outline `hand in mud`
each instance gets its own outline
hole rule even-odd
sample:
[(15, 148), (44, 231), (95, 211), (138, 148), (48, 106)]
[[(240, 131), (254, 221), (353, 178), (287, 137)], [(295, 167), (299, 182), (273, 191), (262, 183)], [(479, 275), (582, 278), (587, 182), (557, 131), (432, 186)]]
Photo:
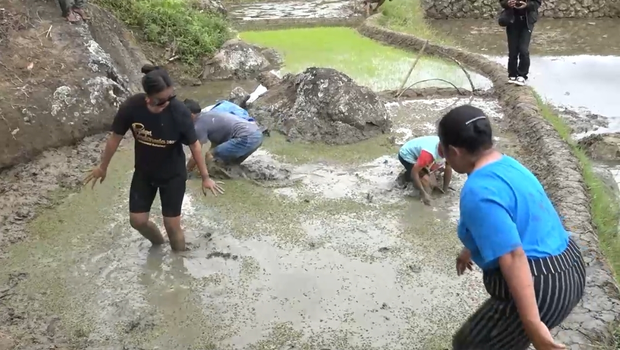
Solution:
[(84, 186), (88, 185), (92, 180), (92, 184), (91, 189), (94, 189), (94, 187), (97, 182), (98, 179), (100, 184), (101, 183), (105, 180), (107, 172), (99, 166), (93, 169), (90, 174), (86, 176), (83, 182)]
[(423, 193), (422, 196), (422, 202), (426, 205), (430, 206), (431, 204), (431, 199), (429, 195), (425, 193)]
[(559, 350), (567, 348), (563, 345), (555, 342), (547, 326), (541, 321), (540, 321), (532, 327), (526, 327), (531, 329), (526, 331), (536, 350)]
[(444, 185), (442, 189), (442, 191), (444, 194), (449, 192), (450, 188), (451, 189), (449, 185)]
[(456, 265), (457, 275), (460, 276), (464, 273), (466, 269), (473, 270), (473, 263), (471, 259), (471, 253), (468, 248), (463, 248), (461, 252), (457, 258), (456, 259)]
[(515, 6), (513, 7), (517, 9), (522, 9), (526, 7), (527, 6), (527, 2), (523, 1), (518, 1), (520, 2), (517, 2)]
[(507, 3), (509, 7), (515, 7), (515, 6), (517, 2), (516, 0), (509, 0)]
[(202, 190), (204, 195), (206, 196), (207, 192), (207, 188), (209, 190), (216, 196), (219, 194), (224, 194), (224, 189), (220, 186), (224, 184), (222, 183), (224, 182), (217, 182), (212, 180), (211, 178), (206, 178), (208, 179), (203, 179), (202, 184)]

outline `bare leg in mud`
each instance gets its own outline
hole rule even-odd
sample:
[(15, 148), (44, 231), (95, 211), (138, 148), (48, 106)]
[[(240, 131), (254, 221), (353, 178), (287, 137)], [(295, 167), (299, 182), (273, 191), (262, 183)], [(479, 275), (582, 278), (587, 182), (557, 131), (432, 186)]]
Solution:
[(185, 251), (185, 240), (184, 233), (181, 227), (181, 216), (176, 217), (164, 217), (164, 225), (169, 238), (170, 243), (172, 250), (177, 251)]
[(130, 213), (130, 223), (133, 228), (138, 231), (141, 235), (147, 239), (154, 245), (160, 245), (164, 243), (164, 238), (159, 229), (153, 222), (149, 220), (149, 213), (147, 212), (145, 213)]

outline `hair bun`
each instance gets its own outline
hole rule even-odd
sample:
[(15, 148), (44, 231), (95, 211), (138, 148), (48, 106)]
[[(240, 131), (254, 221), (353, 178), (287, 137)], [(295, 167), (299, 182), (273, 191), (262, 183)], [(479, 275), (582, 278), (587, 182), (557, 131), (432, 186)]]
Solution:
[(147, 74), (153, 71), (161, 69), (159, 68), (161, 67), (152, 65), (148, 64), (145, 64), (141, 69), (141, 71), (143, 74)]

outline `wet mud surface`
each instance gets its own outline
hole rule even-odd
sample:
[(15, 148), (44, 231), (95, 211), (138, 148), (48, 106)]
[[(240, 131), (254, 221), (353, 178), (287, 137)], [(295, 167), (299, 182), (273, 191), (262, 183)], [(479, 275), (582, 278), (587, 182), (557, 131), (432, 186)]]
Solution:
[[(94, 191), (84, 190), (69, 197), (59, 207), (44, 211), (28, 226), (31, 238), (6, 250), (10, 257), (0, 268), (10, 292), (0, 302), (18, 317), (37, 315), (36, 327), (55, 330), (50, 332), (30, 329), (14, 320), (2, 320), (0, 332), (7, 330), (22, 344), (63, 344), (82, 349), (294, 349), (446, 349), (451, 334), (485, 297), (478, 271), (456, 279), (453, 264), (460, 245), (455, 233), (458, 193), (463, 178), (457, 176), (453, 186), (458, 191), (435, 197), (431, 207), (423, 206), (412, 191), (401, 187), (394, 180), (402, 168), (392, 151), (367, 162), (342, 159), (321, 160), (321, 155), (304, 163), (291, 163), (268, 142), (244, 164), (244, 171), (253, 179), (296, 180), (293, 186), (275, 188), (259, 187), (244, 179), (226, 181), (226, 194), (217, 198), (201, 196), (198, 180), (190, 180), (184, 206), (184, 221), (189, 251), (173, 255), (167, 246), (154, 248), (127, 225), (127, 196), (133, 155), (130, 149), (124, 149), (114, 158), (108, 179)], [(407, 101), (388, 105), (394, 119), (393, 142), (397, 145), (413, 135), (429, 133), (435, 120), (459, 99)], [(495, 123), (498, 146), (510, 154), (518, 154), (517, 144), (504, 130), (501, 111), (496, 102), (477, 98), (473, 103), (486, 110)], [(158, 204), (152, 214), (161, 227)], [(39, 334), (35, 340), (26, 334)]]

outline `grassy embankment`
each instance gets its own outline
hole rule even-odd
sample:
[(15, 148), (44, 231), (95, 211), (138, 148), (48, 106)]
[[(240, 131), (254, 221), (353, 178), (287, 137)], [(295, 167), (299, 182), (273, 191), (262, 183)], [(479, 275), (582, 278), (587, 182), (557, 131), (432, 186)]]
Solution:
[[(571, 138), (571, 130), (561, 118), (555, 113), (553, 109), (538, 96), (538, 103), (542, 115), (556, 130), (562, 139), (569, 144), (574, 154), (578, 159), (581, 165), (584, 180), (591, 198), (591, 212), (598, 235), (601, 249), (611, 265), (617, 280), (620, 276), (620, 239), (618, 235), (618, 226), (620, 215), (618, 204), (603, 182), (594, 172), (592, 162)], [(449, 39), (433, 30), (424, 19), (419, 0), (399, 0), (385, 3), (383, 11), (384, 17), (380, 23), (391, 29), (409, 33), (438, 42), (449, 43)]]
[(198, 0), (95, 0), (96, 4), (110, 10), (129, 27), (136, 30), (136, 34), (147, 42), (168, 50), (171, 57), (175, 57), (186, 65), (197, 67), (204, 56), (212, 54), (231, 36), (227, 20), (221, 15), (201, 10)]
[[(571, 139), (571, 130), (561, 118), (554, 112), (553, 108), (543, 101), (541, 97), (537, 95), (538, 104), (542, 115), (556, 130), (562, 139), (568, 143), (581, 165), (583, 177), (591, 198), (591, 207), (590, 209), (594, 225), (598, 235), (600, 248), (610, 264), (615, 276), (616, 280), (620, 280), (620, 239), (618, 229), (620, 214), (619, 206), (613, 195), (607, 187), (594, 171), (592, 162), (583, 150)], [(601, 349), (607, 349), (612, 350), (620, 349), (620, 325), (613, 325), (614, 337), (613, 344), (601, 345)]]
[(413, 34), (421, 38), (428, 39), (433, 42), (445, 44), (451, 44), (450, 38), (435, 30), (429, 25), (427, 20), (424, 15), (420, 0), (396, 0), (392, 1), (386, 1), (380, 9), (384, 15), (378, 23), (396, 31)]

